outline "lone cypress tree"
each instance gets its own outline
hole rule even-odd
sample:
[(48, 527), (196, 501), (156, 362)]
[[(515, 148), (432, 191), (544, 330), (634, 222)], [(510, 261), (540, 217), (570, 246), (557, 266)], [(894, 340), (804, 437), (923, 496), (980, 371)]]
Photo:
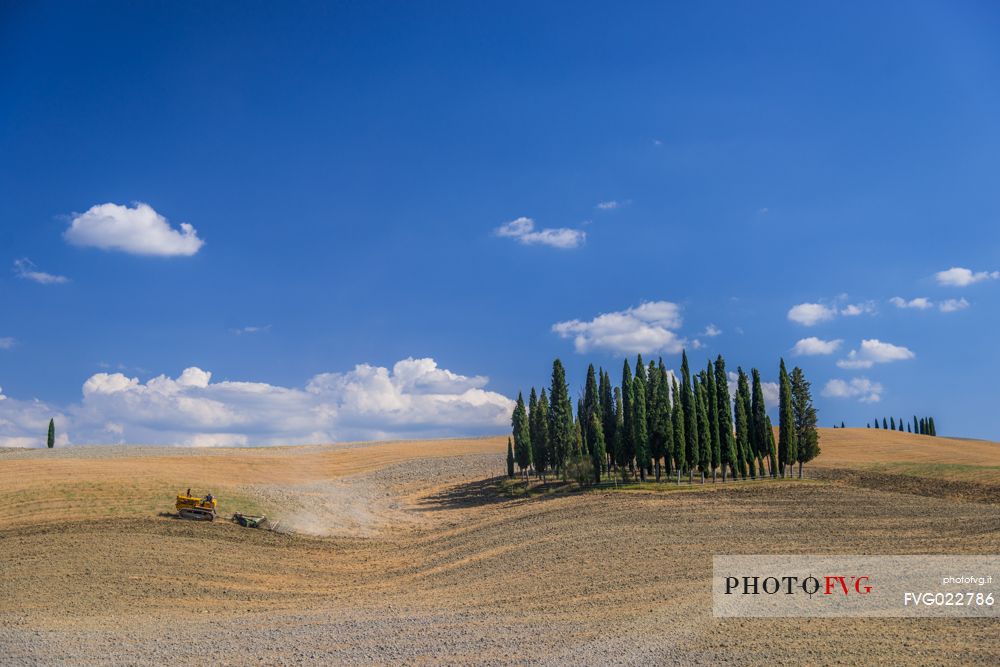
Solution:
[(590, 418), (590, 454), (595, 483), (601, 483), (602, 466), (604, 462), (606, 454), (606, 446), (602, 423), (596, 411)]
[(624, 363), (621, 389), (623, 414), (623, 431), (621, 441), (621, 448), (619, 464), (624, 467), (632, 467), (635, 455), (635, 432), (633, 423), (635, 410), (634, 405), (634, 391), (631, 367), (627, 358)]
[(792, 465), (798, 460), (797, 447), (797, 433), (795, 427), (795, 422), (791, 381), (783, 359), (781, 359), (779, 369), (779, 429), (778, 452), (780, 476), (784, 477), (787, 469), (790, 475)]
[(734, 479), (737, 475), (739, 457), (736, 452), (735, 439), (733, 432), (733, 419), (728, 386), (728, 378), (723, 357), (719, 355), (716, 360), (714, 369), (715, 375), (716, 397), (720, 446), (720, 460), (722, 471), (723, 482), (727, 481), (727, 465)]
[(751, 399), (748, 376), (742, 368), (738, 366), (738, 374), (737, 395), (735, 401), (737, 453), (740, 463), (741, 478), (746, 479), (748, 474), (752, 479), (756, 479), (756, 459), (752, 442), (752, 420)]
[(529, 422), (534, 426), (531, 434), (532, 456), (535, 473), (544, 479), (549, 460), (548, 429), (548, 402), (545, 389), (542, 389), (535, 408), (529, 415)]
[(565, 376), (565, 371), (561, 362), (558, 358), (554, 360), (549, 398), (550, 403), (548, 412), (549, 420), (549, 428), (548, 441), (550, 448), (550, 464), (557, 473), (565, 475), (565, 467), (566, 461), (574, 446), (576, 437), (572, 409)]
[(694, 467), (700, 462), (697, 405), (691, 382), (691, 378), (686, 351), (682, 351), (682, 377), (681, 398), (685, 423), (684, 427), (685, 441), (685, 455), (689, 481), (693, 482)]
[[(751, 372), (752, 380), (751, 434), (751, 446), (754, 451), (758, 461), (760, 476), (765, 477), (764, 460), (769, 458), (769, 437), (768, 422), (759, 371), (754, 367)], [(770, 474), (775, 475), (777, 471), (772, 468)]]
[(512, 438), (508, 437), (508, 447), (506, 463), (507, 465), (507, 476), (512, 479), (515, 475), (514, 467), (515, 461), (511, 439)]
[(816, 428), (817, 420), (817, 412), (812, 402), (811, 391), (811, 384), (805, 377), (801, 368), (795, 367), (791, 374), (792, 402), (793, 406), (797, 444), (797, 457), (799, 478), (802, 478), (802, 465), (812, 460), (819, 454), (819, 435)]
[(527, 413), (522, 395), (519, 391), (517, 401), (512, 416), (512, 423), (515, 460), (520, 471), (526, 477), (531, 461), (531, 452), (530, 429)]
[(679, 474), (687, 468), (686, 455), (686, 445), (685, 424), (686, 420), (682, 403), (680, 399), (679, 386), (675, 376), (672, 382), (672, 390), (673, 400), (671, 414), (671, 418), (673, 430), (673, 440), (672, 455), (674, 459), (675, 467), (675, 471)]
[(634, 432), (633, 436), (636, 464), (641, 480), (644, 481), (649, 462), (649, 442), (647, 428), (648, 422), (646, 404), (646, 375), (640, 356), (636, 377), (633, 382), (633, 407), (634, 411), (632, 423)]
[(710, 441), (710, 466), (713, 484), (716, 480), (716, 476), (721, 460), (721, 437), (719, 431), (719, 421), (714, 366), (709, 360), (704, 374), (705, 380), (705, 398), (708, 416), (708, 422)]
[(47, 448), (53, 448), (55, 443), (55, 432), (54, 419), (50, 418), (47, 435)]

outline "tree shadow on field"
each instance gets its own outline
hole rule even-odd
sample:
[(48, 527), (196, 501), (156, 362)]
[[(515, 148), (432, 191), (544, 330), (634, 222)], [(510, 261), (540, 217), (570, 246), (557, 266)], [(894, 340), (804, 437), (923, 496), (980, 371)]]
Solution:
[[(512, 495), (502, 489), (497, 478), (489, 478), (459, 484), (425, 497), (420, 500), (417, 507), (418, 511), (429, 511), (455, 509), (463, 509), (528, 501), (539, 501), (556, 497), (560, 495), (544, 493), (525, 495)], [(556, 489), (564, 485), (558, 482), (546, 488)]]

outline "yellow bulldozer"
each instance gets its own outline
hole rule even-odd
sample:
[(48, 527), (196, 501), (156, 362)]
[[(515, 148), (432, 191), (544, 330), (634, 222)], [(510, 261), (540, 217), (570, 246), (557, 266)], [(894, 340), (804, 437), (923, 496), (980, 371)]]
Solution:
[(189, 488), (186, 493), (178, 493), (176, 500), (176, 509), (179, 517), (186, 519), (204, 521), (212, 521), (217, 516), (216, 509), (217, 500), (210, 493), (203, 497), (192, 496)]

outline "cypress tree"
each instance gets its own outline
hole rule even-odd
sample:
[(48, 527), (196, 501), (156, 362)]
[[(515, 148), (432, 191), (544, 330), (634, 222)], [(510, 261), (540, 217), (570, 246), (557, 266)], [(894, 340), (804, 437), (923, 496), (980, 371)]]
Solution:
[(573, 455), (574, 460), (578, 460), (583, 456), (589, 456), (586, 446), (585, 437), (585, 428), (583, 400), (581, 397), (577, 402), (576, 418), (574, 422), (574, 426), (576, 433)]
[(791, 374), (791, 386), (795, 428), (797, 443), (797, 457), (799, 478), (802, 478), (802, 465), (812, 460), (819, 454), (819, 435), (816, 428), (817, 420), (817, 413), (812, 401), (811, 392), (811, 384), (805, 377), (801, 368), (795, 367)]
[[(651, 427), (649, 431), (649, 452), (652, 459), (654, 468), (655, 480), (660, 482), (661, 468), (661, 460), (664, 456), (665, 438), (663, 422), (663, 393), (666, 388), (662, 386), (660, 372), (655, 368), (649, 374), (649, 381), (653, 388), (652, 400), (647, 410)], [(667, 417), (669, 421), (669, 411)]]
[(936, 428), (934, 418), (930, 417), (928, 420), (928, 434), (936, 437)]
[(722, 470), (723, 482), (726, 482), (728, 467), (734, 479), (736, 478), (739, 459), (736, 450), (733, 429), (733, 420), (728, 385), (728, 378), (723, 357), (719, 354), (715, 362), (716, 407), (717, 411), (720, 443), (720, 461)]
[(615, 426), (616, 422), (615, 413), (615, 401), (609, 376), (602, 368), (599, 373), (600, 381), (600, 390), (602, 417), (602, 425), (607, 451), (607, 459), (605, 463), (606, 469), (609, 471), (614, 460), (614, 450)]
[(519, 392), (515, 408), (513, 412), (512, 419), (514, 450), (515, 461), (522, 474), (526, 476), (531, 462), (531, 454), (530, 431), (528, 420), (528, 416), (523, 399), (522, 394)]
[(787, 469), (790, 475), (792, 465), (798, 460), (797, 443), (791, 381), (783, 359), (781, 359), (779, 369), (779, 431), (778, 450), (780, 475), (784, 477)]
[(877, 431), (880, 427), (879, 426), (879, 424), (877, 417), (874, 423), (874, 427)]
[(54, 419), (50, 418), (47, 435), (47, 448), (53, 448), (55, 443), (55, 432)]
[(606, 454), (606, 446), (602, 423), (596, 411), (590, 418), (590, 454), (595, 483), (599, 484), (601, 480), (602, 466), (604, 462)]
[(909, 422), (908, 421), (906, 425), (907, 433), (912, 433), (911, 426)]
[(635, 455), (635, 433), (633, 421), (634, 417), (634, 394), (633, 381), (629, 362), (626, 358), (624, 363), (621, 389), (622, 397), (623, 421), (623, 431), (621, 440), (620, 465), (631, 468)]
[(679, 474), (687, 467), (686, 456), (686, 444), (685, 425), (686, 419), (680, 398), (679, 387), (676, 377), (673, 378), (672, 385), (673, 402), (672, 405), (671, 416), (673, 431), (673, 442), (672, 453), (675, 464), (675, 469)]
[(647, 425), (647, 442), (648, 466), (647, 473), (653, 472), (653, 465), (658, 464), (658, 460), (653, 454), (654, 445), (653, 441), (657, 429), (656, 424), (657, 415), (656, 406), (656, 397), (659, 381), (659, 375), (655, 363), (651, 359), (647, 366), (646, 383), (646, 403)]
[(558, 358), (554, 360), (549, 398), (550, 403), (548, 412), (549, 420), (549, 427), (548, 440), (551, 457), (549, 463), (556, 472), (565, 475), (565, 464), (575, 442), (575, 427), (564, 367)]
[(775, 478), (777, 467), (777, 454), (773, 426), (769, 417), (766, 417), (766, 423), (768, 439), (768, 453), (769, 467), (771, 471), (771, 476)]
[(633, 401), (634, 411), (633, 420), (635, 457), (641, 481), (645, 481), (646, 470), (649, 464), (649, 444), (647, 426), (648, 422), (646, 404), (646, 374), (640, 357), (636, 377), (633, 382)]
[(659, 460), (663, 459), (664, 474), (671, 474), (671, 453), (673, 441), (673, 429), (670, 399), (670, 387), (669, 378), (661, 358), (656, 370), (657, 378), (656, 392), (654, 398), (654, 430), (651, 441), (651, 448), (656, 467), (656, 480), (660, 481), (661, 466)]
[(901, 417), (900, 420), (898, 422), (898, 429), (901, 433), (904, 429), (903, 428), (903, 421)]
[(916, 415), (913, 416), (912, 429), (913, 427), (912, 433), (918, 433), (918, 420)]
[(882, 423), (882, 429), (884, 430), (888, 430), (888, 424), (885, 418), (883, 416)]
[(506, 463), (507, 467), (507, 474), (508, 478), (514, 478), (515, 473), (514, 471), (515, 459), (512, 446), (511, 438), (508, 436), (508, 447)]
[(890, 423), (889, 421), (890, 426), (890, 430), (896, 430), (896, 427), (894, 418), (890, 417)]
[(597, 381), (595, 371), (593, 364), (589, 364), (588, 367), (585, 385), (585, 390), (583, 402), (583, 417), (584, 443), (588, 454), (591, 446), (592, 430), (590, 427), (591, 417), (596, 414), (600, 417), (599, 394)]
[(697, 407), (699, 444), (698, 455), (698, 464), (704, 480), (704, 476), (708, 471), (711, 464), (711, 452), (712, 444), (705, 385), (695, 378), (694, 385)]
[(548, 439), (548, 401), (544, 387), (539, 396), (536, 409), (529, 414), (529, 421), (534, 423), (534, 430), (531, 435), (532, 456), (535, 472), (545, 480), (545, 473), (550, 459)]
[(689, 480), (693, 482), (694, 467), (699, 463), (699, 443), (697, 407), (691, 382), (691, 378), (686, 351), (682, 351), (682, 377), (681, 398), (684, 418), (685, 450), (685, 456)]
[(614, 459), (616, 469), (622, 470), (624, 475), (624, 465), (623, 461), (624, 457), (624, 446), (623, 441), (625, 428), (624, 425), (624, 406), (620, 387), (614, 387), (615, 413), (615, 422), (613, 448), (615, 452)]
[[(751, 446), (757, 458), (760, 476), (765, 477), (764, 460), (769, 457), (769, 447), (768, 422), (759, 371), (755, 368), (751, 370), (752, 382), (751, 431)], [(772, 469), (769, 474), (775, 475), (777, 471)]]
[(735, 412), (736, 418), (735, 429), (738, 460), (740, 464), (740, 473), (742, 478), (746, 479), (748, 475), (752, 478), (756, 479), (756, 462), (751, 438), (752, 426), (752, 420), (751, 401), (748, 377), (741, 367), (738, 367), (738, 374), (737, 395), (735, 401)]
[(708, 422), (710, 441), (710, 466), (713, 482), (717, 481), (716, 476), (721, 460), (721, 438), (719, 430), (719, 420), (714, 367), (709, 360), (704, 374), (705, 380), (705, 397), (708, 416)]

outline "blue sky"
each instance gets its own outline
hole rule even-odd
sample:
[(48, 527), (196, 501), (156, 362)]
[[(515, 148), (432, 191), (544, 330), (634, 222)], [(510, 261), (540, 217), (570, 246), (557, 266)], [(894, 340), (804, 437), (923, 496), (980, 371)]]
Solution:
[(878, 415), (934, 414), (941, 434), (999, 438), (994, 412), (1000, 291), (1000, 122), (1000, 11), (993, 3), (699, 3), (695, 6), (528, 3), (5, 3), (0, 18), (0, 444), (36, 445), (51, 414), (57, 415), (63, 442), (157, 442), (243, 444), (504, 431), (509, 397), (546, 381), (553, 356), (564, 358), (575, 394), (589, 360), (620, 372), (622, 353), (642, 349), (676, 368), (681, 345), (699, 365), (721, 351), (731, 366), (758, 366), (773, 381), (782, 354), (812, 379), (822, 424), (861, 425)]

